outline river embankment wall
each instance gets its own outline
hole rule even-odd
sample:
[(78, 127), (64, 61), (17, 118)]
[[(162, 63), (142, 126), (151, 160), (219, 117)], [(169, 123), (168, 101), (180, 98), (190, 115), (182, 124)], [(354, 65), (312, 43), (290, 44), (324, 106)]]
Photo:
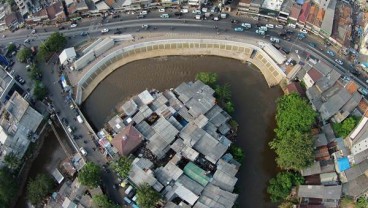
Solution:
[(104, 54), (102, 59), (91, 67), (89, 69), (77, 83), (76, 103), (80, 104), (89, 96), (102, 80), (115, 70), (120, 67), (131, 62), (144, 59), (165, 56), (191, 56), (195, 55), (218, 56), (235, 59), (251, 63), (257, 67), (263, 75), (269, 87), (279, 84), (285, 76), (285, 74), (277, 64), (260, 48), (253, 44), (226, 40), (206, 39), (166, 39), (168, 40), (149, 41), (143, 42), (120, 48), (108, 54)]

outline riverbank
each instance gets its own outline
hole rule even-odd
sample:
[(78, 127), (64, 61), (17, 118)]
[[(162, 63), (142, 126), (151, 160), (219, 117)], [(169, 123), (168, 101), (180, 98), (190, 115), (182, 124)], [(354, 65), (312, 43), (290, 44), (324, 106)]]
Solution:
[(100, 129), (106, 121), (114, 115), (114, 109), (116, 105), (127, 98), (144, 90), (153, 88), (160, 90), (169, 89), (178, 85), (182, 82), (194, 80), (195, 74), (202, 71), (215, 72), (219, 74), (219, 84), (229, 83), (232, 93), (236, 111), (233, 118), (239, 123), (238, 139), (237, 144), (245, 150), (245, 158), (239, 174), (240, 207), (276, 207), (270, 203), (266, 194), (267, 181), (276, 174), (277, 169), (275, 164), (273, 152), (269, 149), (267, 144), (274, 135), (273, 130), (275, 126), (274, 118), (275, 110), (275, 101), (282, 93), (279, 87), (269, 88), (263, 76), (257, 68), (251, 65), (232, 59), (210, 56), (192, 56), (188, 57), (174, 56), (169, 56), (138, 61), (130, 63), (116, 70), (100, 83), (91, 94), (83, 105), (82, 109), (89, 120), (93, 124), (95, 129)]

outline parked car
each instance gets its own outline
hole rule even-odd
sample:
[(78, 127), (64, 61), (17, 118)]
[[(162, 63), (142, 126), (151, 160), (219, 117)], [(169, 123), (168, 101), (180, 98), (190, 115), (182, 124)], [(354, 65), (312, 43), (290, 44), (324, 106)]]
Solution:
[(83, 148), (85, 147), (80, 147), (80, 149), (79, 149), (82, 155), (85, 156), (87, 155), (87, 151)]
[(272, 28), (270, 29), (274, 28), (274, 25), (272, 24), (266, 24), (267, 29), (268, 28)]
[(164, 10), (166, 9), (162, 8), (158, 10), (160, 11), (158, 12), (164, 13), (166, 11)]
[(66, 28), (63, 26), (58, 27), (59, 30), (64, 30)]
[(142, 24), (142, 29), (143, 29), (147, 30), (150, 26), (145, 24), (143, 26)]
[(300, 32), (306, 34), (308, 33), (307, 30), (303, 29), (300, 29)]
[(78, 26), (75, 22), (73, 25), (72, 23), (70, 27), (73, 28), (77, 27)]
[(276, 25), (276, 28), (281, 29), (285, 28), (284, 27), (283, 25)]
[(101, 30), (101, 33), (108, 33), (109, 31), (109, 29), (107, 28), (105, 28)]
[(161, 14), (160, 17), (163, 18), (169, 18), (170, 17), (169, 14)]
[(335, 53), (333, 51), (329, 50), (327, 50), (327, 54), (333, 57), (335, 56)]
[(114, 34), (122, 34), (122, 33), (119, 29), (119, 31), (114, 32)]
[(238, 24), (240, 22), (238, 20), (232, 19), (231, 22), (233, 24)]
[(335, 63), (336, 61), (339, 65), (343, 65), (343, 61), (342, 61), (339, 59), (335, 59)]
[(243, 32), (244, 30), (244, 28), (242, 27), (237, 27), (233, 29), (235, 30), (233, 31), (239, 32)]
[(138, 19), (146, 18), (144, 17), (146, 16), (141, 14), (137, 16), (137, 20)]
[(316, 44), (312, 42), (309, 42), (308, 45), (313, 48), (316, 48)]
[(82, 36), (87, 36), (88, 34), (88, 33), (84, 31), (79, 34)]
[(16, 81), (22, 85), (23, 85), (27, 82), (20, 76), (18, 75), (14, 75), (16, 76), (14, 77)]

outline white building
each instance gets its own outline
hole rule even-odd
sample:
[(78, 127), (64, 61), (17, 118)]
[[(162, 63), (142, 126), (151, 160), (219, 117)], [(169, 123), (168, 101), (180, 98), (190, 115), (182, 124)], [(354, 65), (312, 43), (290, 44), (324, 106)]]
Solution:
[(303, 80), (305, 84), (307, 89), (313, 86), (317, 81), (323, 77), (323, 75), (317, 70), (313, 68), (311, 68), (305, 75), (303, 79)]
[(76, 57), (76, 53), (74, 47), (69, 48), (65, 49), (64, 49), (60, 55), (59, 56), (59, 60), (62, 65), (72, 62)]

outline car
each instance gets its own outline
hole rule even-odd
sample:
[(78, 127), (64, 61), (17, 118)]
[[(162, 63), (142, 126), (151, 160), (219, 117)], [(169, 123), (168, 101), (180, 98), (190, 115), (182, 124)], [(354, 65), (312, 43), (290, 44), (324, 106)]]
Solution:
[(276, 28), (281, 29), (285, 28), (284, 27), (283, 25), (276, 25)]
[(75, 22), (74, 24), (72, 24), (71, 23), (70, 28), (74, 28), (78, 26)]
[(188, 9), (181, 9), (180, 12), (184, 14), (188, 13), (189, 12)]
[(66, 118), (62, 118), (61, 120), (63, 124), (67, 125), (68, 127), (68, 120)]
[(36, 30), (34, 28), (31, 32), (31, 34), (35, 34), (36, 32)]
[(22, 85), (26, 84), (25, 83), (25, 80), (20, 76), (19, 75), (15, 75), (15, 77), (14, 77), (16, 81)]
[(312, 42), (309, 42), (308, 45), (313, 48), (316, 48), (316, 44)]
[(158, 10), (160, 11), (158, 12), (164, 13), (166, 11), (164, 10), (166, 9), (162, 8)]
[(28, 38), (24, 40), (24, 43), (30, 43), (30, 38), (29, 40)]
[(80, 147), (80, 149), (79, 149), (82, 155), (85, 156), (87, 155), (87, 151), (83, 148), (85, 147)]
[(107, 28), (105, 28), (101, 30), (101, 33), (108, 33), (109, 31), (109, 29)]
[(111, 17), (114, 18), (119, 18), (121, 16), (119, 14), (115, 14)]
[(145, 18), (145, 15), (139, 15), (138, 14), (137, 19), (141, 19)]
[(274, 28), (274, 25), (272, 24), (266, 24), (266, 27), (269, 28)]
[(300, 29), (300, 32), (306, 34), (308, 33), (307, 30), (303, 29)]
[(335, 63), (336, 61), (339, 65), (343, 65), (343, 61), (342, 61), (339, 59), (335, 59)]
[(329, 50), (327, 50), (327, 54), (333, 57), (335, 56), (335, 53), (333, 51)]
[(88, 33), (84, 31), (80, 33), (80, 36), (87, 36), (88, 34)]
[(170, 17), (169, 14), (161, 14), (160, 17), (163, 18), (169, 18)]
[(365, 82), (368, 84), (368, 78)]
[(142, 29), (148, 30), (147, 29), (151, 26), (147, 25), (142, 25)]
[(356, 76), (359, 76), (360, 74), (360, 72), (355, 69), (351, 69), (350, 72), (352, 74)]
[(114, 34), (122, 34), (122, 33), (119, 29), (119, 31), (114, 32)]
[(239, 32), (243, 32), (244, 30), (244, 28), (242, 27), (237, 27), (233, 29), (235, 30), (233, 31)]
[(240, 22), (238, 20), (232, 19), (231, 22), (233, 24), (238, 24)]
[(144, 10), (140, 12), (140, 15), (147, 15), (148, 13), (148, 11)]
[(201, 11), (202, 10), (193, 10), (192, 13), (194, 14), (198, 14), (199, 13), (200, 15)]

